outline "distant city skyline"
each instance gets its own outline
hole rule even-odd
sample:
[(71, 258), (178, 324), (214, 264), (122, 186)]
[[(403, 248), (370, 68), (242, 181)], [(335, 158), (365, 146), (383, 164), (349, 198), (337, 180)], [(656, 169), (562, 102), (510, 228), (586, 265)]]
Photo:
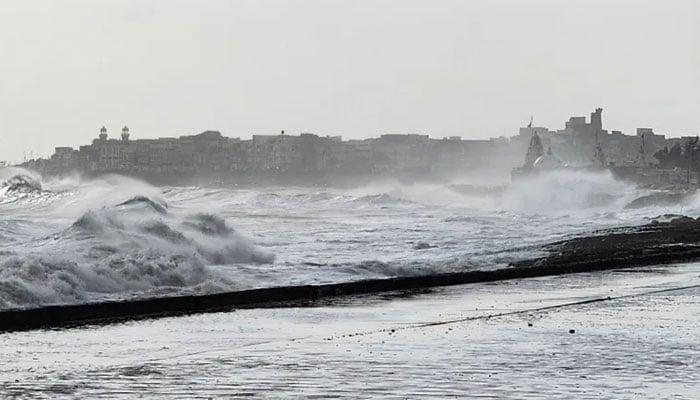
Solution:
[(604, 128), (634, 134), (636, 127), (648, 127), (671, 136), (696, 135), (700, 126), (700, 3), (688, 0), (656, 2), (586, 0), (478, 1), (247, 1), (170, 1), (158, 0), (93, 2), (80, 0), (36, 1), (0, 3), (0, 75), (0, 160), (21, 161), (24, 153), (47, 157), (56, 146), (77, 146), (93, 139), (103, 124), (115, 138), (126, 124), (138, 138), (187, 135), (215, 129), (228, 136), (246, 138), (252, 135), (308, 132), (354, 139), (389, 133), (417, 133), (440, 137), (456, 135), (471, 139), (514, 135), (534, 116), (534, 125), (558, 130), (569, 115), (585, 116), (597, 105), (605, 109)]
[[(375, 139), (387, 135), (415, 135), (426, 136), (432, 139), (443, 139), (459, 137), (465, 140), (484, 140), (515, 137), (522, 134), (522, 130), (532, 126), (534, 133), (534, 128), (544, 128), (552, 133), (563, 130), (566, 126), (566, 120), (562, 120), (560, 124), (552, 126), (537, 123), (532, 117), (527, 124), (521, 124), (511, 132), (502, 135), (485, 137), (464, 135), (439, 135), (429, 132), (382, 132), (367, 136), (325, 134), (317, 132), (304, 131), (292, 132), (282, 129), (276, 132), (253, 133), (246, 135), (234, 135), (215, 129), (202, 129), (196, 132), (156, 135), (137, 135), (131, 139), (169, 139), (183, 136), (196, 135), (206, 132), (218, 132), (233, 139), (250, 140), (255, 136), (271, 136), (287, 134), (293, 136), (308, 133), (323, 137), (340, 137), (344, 140), (356, 140)], [(48, 158), (56, 148), (61, 147), (77, 148), (82, 145), (89, 144), (103, 134), (110, 139), (120, 139), (125, 129), (129, 130), (125, 124), (121, 128), (111, 130), (104, 124), (100, 129), (94, 130), (91, 136), (86, 138), (83, 142), (75, 144), (57, 143), (51, 147), (49, 154), (40, 154), (30, 150), (23, 150), (22, 159), (13, 160), (9, 159), (0, 161), (7, 161), (11, 164), (37, 158)], [(673, 133), (659, 131), (649, 126), (638, 126), (632, 130), (626, 131), (606, 126), (603, 121), (603, 129), (607, 132), (619, 131), (631, 137), (638, 136), (640, 131), (648, 131), (653, 134), (665, 135), (668, 139), (679, 138), (683, 136), (698, 136), (700, 129), (694, 133), (674, 135)], [(591, 122), (591, 116), (583, 114), (570, 115), (569, 118), (584, 118), (587, 122)], [(60, 141), (60, 136), (55, 138)]]
[[(291, 135), (283, 132), (271, 135), (253, 135), (252, 140), (225, 136), (219, 131), (207, 131), (194, 135), (148, 139), (133, 138), (127, 125), (123, 127), (118, 137), (110, 137), (106, 126), (101, 128), (97, 137), (79, 147), (59, 146), (50, 158), (28, 161), (21, 166), (50, 176), (78, 173), (96, 174), (115, 173), (148, 177), (155, 184), (182, 182), (199, 177), (233, 179), (276, 176), (287, 178), (389, 176), (445, 178), (463, 171), (487, 171), (498, 174), (513, 169), (515, 175), (522, 176), (538, 171), (568, 167), (581, 168), (610, 168), (615, 171), (644, 171), (639, 177), (643, 180), (652, 173), (661, 179), (669, 174), (667, 169), (688, 164), (680, 149), (696, 142), (696, 138), (668, 138), (650, 128), (638, 128), (633, 136), (614, 130), (604, 130), (602, 122), (603, 109), (598, 107), (588, 116), (572, 116), (564, 124), (564, 129), (552, 130), (546, 127), (532, 126), (532, 120), (514, 136), (485, 140), (463, 139), (459, 136), (436, 138), (418, 134), (386, 134), (371, 139), (343, 141), (341, 136), (324, 137), (309, 133)], [(663, 172), (653, 166), (667, 168)]]

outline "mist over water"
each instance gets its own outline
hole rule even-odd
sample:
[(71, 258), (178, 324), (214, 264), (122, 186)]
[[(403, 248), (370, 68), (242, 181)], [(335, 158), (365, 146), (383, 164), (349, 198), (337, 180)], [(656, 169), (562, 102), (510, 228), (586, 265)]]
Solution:
[(698, 198), (692, 198), (682, 206), (625, 209), (625, 204), (648, 193), (616, 180), (608, 173), (561, 171), (546, 173), (510, 184), (487, 187), (462, 180), (453, 184), (402, 184), (397, 181), (383, 180), (351, 189), (286, 187), (211, 189), (196, 187), (156, 188), (138, 180), (114, 175), (88, 180), (78, 176), (50, 181), (25, 170), (4, 168), (0, 172), (0, 308), (6, 308), (191, 293), (205, 293), (289, 284), (330, 282), (464, 270), (500, 268), (515, 260), (535, 256), (543, 243), (605, 227), (642, 223), (657, 215), (682, 212), (693, 216), (700, 206)]

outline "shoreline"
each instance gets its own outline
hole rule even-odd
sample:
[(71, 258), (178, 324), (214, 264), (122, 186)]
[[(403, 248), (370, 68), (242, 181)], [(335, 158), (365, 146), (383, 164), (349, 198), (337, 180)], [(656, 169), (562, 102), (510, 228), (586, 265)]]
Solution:
[(494, 270), (480, 270), (416, 276), (373, 279), (342, 283), (275, 287), (202, 295), (194, 295), (62, 305), (53, 305), (27, 309), (9, 309), (0, 311), (0, 332), (5, 332), (99, 324), (108, 324), (132, 320), (158, 318), (204, 313), (231, 311), (237, 309), (283, 307), (314, 306), (320, 300), (331, 300), (351, 296), (459, 285), (630, 268), (700, 260), (700, 220), (680, 216), (668, 222), (655, 222), (637, 227), (622, 227), (592, 232), (591, 235), (548, 244), (542, 248), (550, 254), (543, 257), (518, 261), (505, 268)]

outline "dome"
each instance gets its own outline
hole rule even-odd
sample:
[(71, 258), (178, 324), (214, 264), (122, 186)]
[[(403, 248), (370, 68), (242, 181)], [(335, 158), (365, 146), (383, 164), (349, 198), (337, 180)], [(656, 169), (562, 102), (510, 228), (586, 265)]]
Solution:
[(536, 159), (533, 165), (535, 169), (548, 170), (562, 168), (563, 164), (561, 160), (557, 157), (550, 153), (541, 156)]

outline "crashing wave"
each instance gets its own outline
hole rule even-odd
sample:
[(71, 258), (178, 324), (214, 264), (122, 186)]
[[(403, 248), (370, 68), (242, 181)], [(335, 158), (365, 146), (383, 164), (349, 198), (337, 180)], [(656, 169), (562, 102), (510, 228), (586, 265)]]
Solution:
[(27, 175), (16, 175), (1, 184), (0, 188), (4, 188), (6, 192), (36, 192), (42, 190), (42, 186), (39, 180)]
[[(215, 280), (203, 265), (189, 263), (176, 257), (141, 254), (123, 255), (116, 254), (86, 263), (73, 260), (63, 260), (48, 256), (10, 257), (0, 261), (0, 307), (24, 307), (50, 304), (73, 303), (101, 297), (106, 298), (113, 296), (123, 297), (132, 294), (156, 291), (162, 294), (182, 292), (183, 288), (196, 292), (199, 285), (211, 284)], [(219, 282), (220, 289), (226, 289), (227, 282)]]
[(107, 244), (125, 253), (144, 251), (181, 255), (192, 258), (197, 258), (205, 264), (259, 263), (269, 263), (274, 261), (274, 255), (260, 249), (247, 239), (236, 233), (223, 218), (214, 214), (200, 213), (186, 216), (181, 219), (176, 216), (164, 215), (154, 208), (141, 209), (125, 210), (117, 207), (112, 209), (108, 208), (86, 212), (72, 224), (72, 229), (88, 234), (99, 240), (98, 247)]
[(137, 195), (111, 206), (104, 206), (84, 212), (67, 228), (56, 233), (17, 244), (6, 256), (0, 257), (0, 308), (73, 303), (106, 298), (144, 297), (185, 293), (206, 293), (236, 289), (238, 284), (232, 277), (224, 274), (218, 265), (258, 265), (273, 263), (276, 256), (239, 234), (220, 215), (200, 213), (184, 215), (180, 212), (168, 212), (167, 204), (154, 196)]
[(635, 187), (624, 182), (616, 180), (609, 172), (577, 171), (559, 170), (561, 171), (549, 171), (514, 182), (503, 192), (499, 203), (506, 209), (536, 214), (553, 214), (573, 212), (587, 209), (591, 210), (606, 207), (621, 208), (629, 196), (637, 193)]

